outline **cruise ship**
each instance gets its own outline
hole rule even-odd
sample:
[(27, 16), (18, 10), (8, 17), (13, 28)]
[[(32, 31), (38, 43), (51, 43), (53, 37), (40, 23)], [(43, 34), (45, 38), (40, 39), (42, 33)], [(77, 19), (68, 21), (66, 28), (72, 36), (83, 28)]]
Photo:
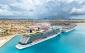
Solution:
[(34, 32), (22, 35), (22, 37), (19, 42), (16, 46), (17, 49), (23, 49), (29, 47), (30, 47), (37, 44), (47, 40), (53, 38), (57, 36), (61, 33), (61, 29), (56, 27), (57, 26), (53, 26), (49, 27), (49, 28), (45, 30), (46, 29), (35, 31), (37, 32)]
[(62, 26), (62, 32), (69, 32), (73, 30), (74, 30), (77, 25), (75, 24), (64, 24), (66, 25)]

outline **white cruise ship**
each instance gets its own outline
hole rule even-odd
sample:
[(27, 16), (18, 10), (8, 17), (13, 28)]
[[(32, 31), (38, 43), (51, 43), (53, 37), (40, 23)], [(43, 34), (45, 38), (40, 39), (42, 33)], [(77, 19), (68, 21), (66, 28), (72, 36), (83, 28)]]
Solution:
[(60, 28), (54, 27), (52, 26), (47, 29), (49, 30), (44, 30), (36, 31), (35, 33), (31, 33), (23, 35), (22, 36), (22, 37), (20, 41), (16, 46), (17, 49), (23, 49), (29, 47), (30, 47), (37, 44), (47, 40), (55, 37), (58, 36), (61, 32)]
[(74, 30), (77, 25), (75, 24), (67, 24), (63, 26), (62, 27), (62, 32), (69, 32), (73, 30)]

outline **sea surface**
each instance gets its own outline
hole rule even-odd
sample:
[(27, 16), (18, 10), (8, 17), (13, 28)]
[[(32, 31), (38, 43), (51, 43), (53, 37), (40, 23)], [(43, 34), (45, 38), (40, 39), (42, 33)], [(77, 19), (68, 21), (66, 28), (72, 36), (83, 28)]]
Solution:
[(20, 50), (15, 47), (18, 42), (19, 42), (20, 38), (20, 36), (18, 35), (8, 42), (2, 47), (0, 49), (0, 53), (85, 53), (85, 26), (82, 26), (80, 25), (76, 27), (75, 30), (72, 31), (67, 33), (63, 33), (56, 37), (46, 41), (38, 44), (34, 46), (24, 49)]

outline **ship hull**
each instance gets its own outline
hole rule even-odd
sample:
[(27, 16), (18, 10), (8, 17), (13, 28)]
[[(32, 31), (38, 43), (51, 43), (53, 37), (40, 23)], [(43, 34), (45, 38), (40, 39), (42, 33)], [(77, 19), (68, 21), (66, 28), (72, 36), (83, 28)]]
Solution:
[(29, 47), (30, 47), (39, 43), (43, 42), (47, 40), (55, 37), (59, 35), (61, 32), (58, 33), (53, 35), (46, 38), (40, 40), (36, 42), (31, 43), (26, 45), (17, 44), (16, 47), (18, 49), (23, 49)]

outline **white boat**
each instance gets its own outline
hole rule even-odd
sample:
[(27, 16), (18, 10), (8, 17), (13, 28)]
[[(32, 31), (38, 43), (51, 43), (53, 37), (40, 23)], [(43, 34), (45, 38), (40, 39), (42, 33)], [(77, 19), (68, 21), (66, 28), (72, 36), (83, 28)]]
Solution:
[(65, 32), (69, 32), (75, 29), (76, 28), (72, 28), (70, 29), (64, 29), (61, 31)]
[(68, 25), (70, 26), (66, 26), (62, 27), (62, 32), (69, 32), (75, 29), (76, 25)]
[[(47, 40), (53, 38), (57, 36), (61, 33), (61, 30), (56, 28), (53, 29), (53, 28), (49, 29), (48, 31), (42, 33), (41, 36), (39, 35), (39, 37), (37, 37), (38, 35), (37, 36), (35, 36), (36, 34), (33, 35), (35, 36), (34, 38), (35, 40), (41, 38), (40, 40), (34, 41), (32, 40), (32, 38), (29, 38), (28, 41), (27, 41), (27, 39), (25, 40), (30, 43), (26, 43), (25, 41), (24, 42), (21, 41), (22, 43), (19, 43), (16, 46), (17, 49), (23, 49), (28, 47), (30, 47), (39, 43), (40, 43)], [(32, 40), (32, 42), (30, 42), (30, 39)], [(35, 37), (37, 37), (37, 38), (35, 38)], [(49, 33), (50, 32), (50, 34)], [(50, 35), (50, 34), (52, 34)], [(24, 40), (24, 39), (23, 40)], [(24, 44), (25, 43), (25, 44)]]

